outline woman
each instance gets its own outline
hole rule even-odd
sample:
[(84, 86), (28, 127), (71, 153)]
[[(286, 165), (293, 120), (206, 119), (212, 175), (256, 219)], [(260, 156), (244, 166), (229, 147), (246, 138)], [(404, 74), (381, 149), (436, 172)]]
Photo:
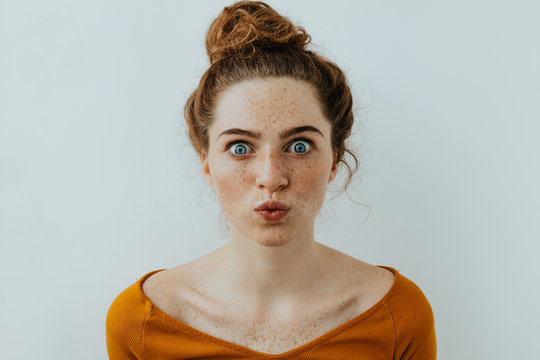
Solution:
[(343, 72), (333, 63), (306, 49), (309, 37), (302, 28), (296, 27), (263, 2), (238, 2), (224, 9), (208, 30), (206, 43), (211, 65), (184, 107), (191, 141), (201, 160), (205, 180), (214, 191), (227, 221), (230, 237), (228, 244), (199, 259), (173, 268), (151, 272), (120, 294), (111, 306), (107, 319), (107, 342), (110, 359), (398, 359), (435, 359), (436, 348), (433, 314), (427, 299), (416, 285), (393, 268), (368, 264), (317, 242), (314, 238), (314, 219), (322, 206), (328, 185), (334, 178), (341, 161), (350, 169), (347, 185), (354, 171), (344, 160), (345, 144), (353, 123), (352, 97)]

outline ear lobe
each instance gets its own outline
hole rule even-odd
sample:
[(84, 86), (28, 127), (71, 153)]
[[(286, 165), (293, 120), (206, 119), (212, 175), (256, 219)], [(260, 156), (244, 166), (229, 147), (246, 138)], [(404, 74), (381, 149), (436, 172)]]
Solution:
[(328, 183), (331, 183), (334, 179), (337, 173), (337, 166), (334, 164), (331, 171)]
[(337, 151), (334, 151), (334, 155), (333, 159), (334, 159), (330, 175), (328, 183), (331, 183), (334, 179), (337, 173), (337, 163), (336, 159), (337, 155)]
[(205, 153), (201, 153), (200, 157), (201, 159), (202, 169), (204, 178), (207, 183), (210, 187), (213, 187), (213, 181), (209, 166), (208, 159), (208, 155)]

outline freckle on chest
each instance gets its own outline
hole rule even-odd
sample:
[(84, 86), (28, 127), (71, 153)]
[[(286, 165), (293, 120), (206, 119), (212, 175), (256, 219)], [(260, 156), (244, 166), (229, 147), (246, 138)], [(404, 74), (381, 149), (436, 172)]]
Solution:
[(211, 335), (256, 351), (272, 354), (280, 354), (291, 350), (309, 342), (323, 335), (356, 316), (356, 312), (345, 311), (350, 300), (350, 294), (341, 293), (330, 302), (326, 301), (315, 307), (307, 306), (279, 309), (274, 312), (263, 311), (259, 308), (249, 309), (245, 307), (239, 308), (235, 305), (236, 309), (232, 308), (213, 307), (212, 313), (202, 312), (195, 309), (207, 309), (205, 305), (194, 308), (183, 315), (186, 323), (193, 327)]

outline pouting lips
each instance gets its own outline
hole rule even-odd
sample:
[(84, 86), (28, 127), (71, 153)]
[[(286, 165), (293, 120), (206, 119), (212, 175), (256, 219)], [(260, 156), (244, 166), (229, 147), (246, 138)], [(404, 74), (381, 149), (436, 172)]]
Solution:
[(261, 204), (254, 209), (256, 211), (266, 211), (270, 212), (279, 211), (287, 211), (291, 208), (285, 204), (275, 200), (270, 200)]
[(279, 209), (272, 210), (267, 209), (263, 210), (259, 210), (255, 212), (259, 215), (259, 217), (266, 221), (271, 222), (278, 222), (287, 215), (289, 211), (287, 210), (277, 210)]

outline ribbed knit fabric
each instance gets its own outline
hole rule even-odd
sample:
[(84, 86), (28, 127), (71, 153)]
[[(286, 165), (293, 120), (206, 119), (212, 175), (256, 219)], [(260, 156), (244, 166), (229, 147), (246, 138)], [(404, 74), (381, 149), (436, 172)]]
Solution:
[(395, 276), (394, 283), (386, 295), (368, 310), (317, 338), (292, 350), (276, 355), (259, 352), (213, 336), (198, 330), (166, 314), (156, 307), (145, 295), (142, 289), (142, 284), (146, 278), (161, 270), (150, 272), (121, 293), (113, 302), (108, 313), (106, 323), (107, 345), (110, 360), (129, 360), (238, 359), (308, 360), (353, 359), (432, 360), (436, 359), (436, 341), (433, 312), (427, 299), (419, 287), (392, 267), (380, 266), (393, 272)]

